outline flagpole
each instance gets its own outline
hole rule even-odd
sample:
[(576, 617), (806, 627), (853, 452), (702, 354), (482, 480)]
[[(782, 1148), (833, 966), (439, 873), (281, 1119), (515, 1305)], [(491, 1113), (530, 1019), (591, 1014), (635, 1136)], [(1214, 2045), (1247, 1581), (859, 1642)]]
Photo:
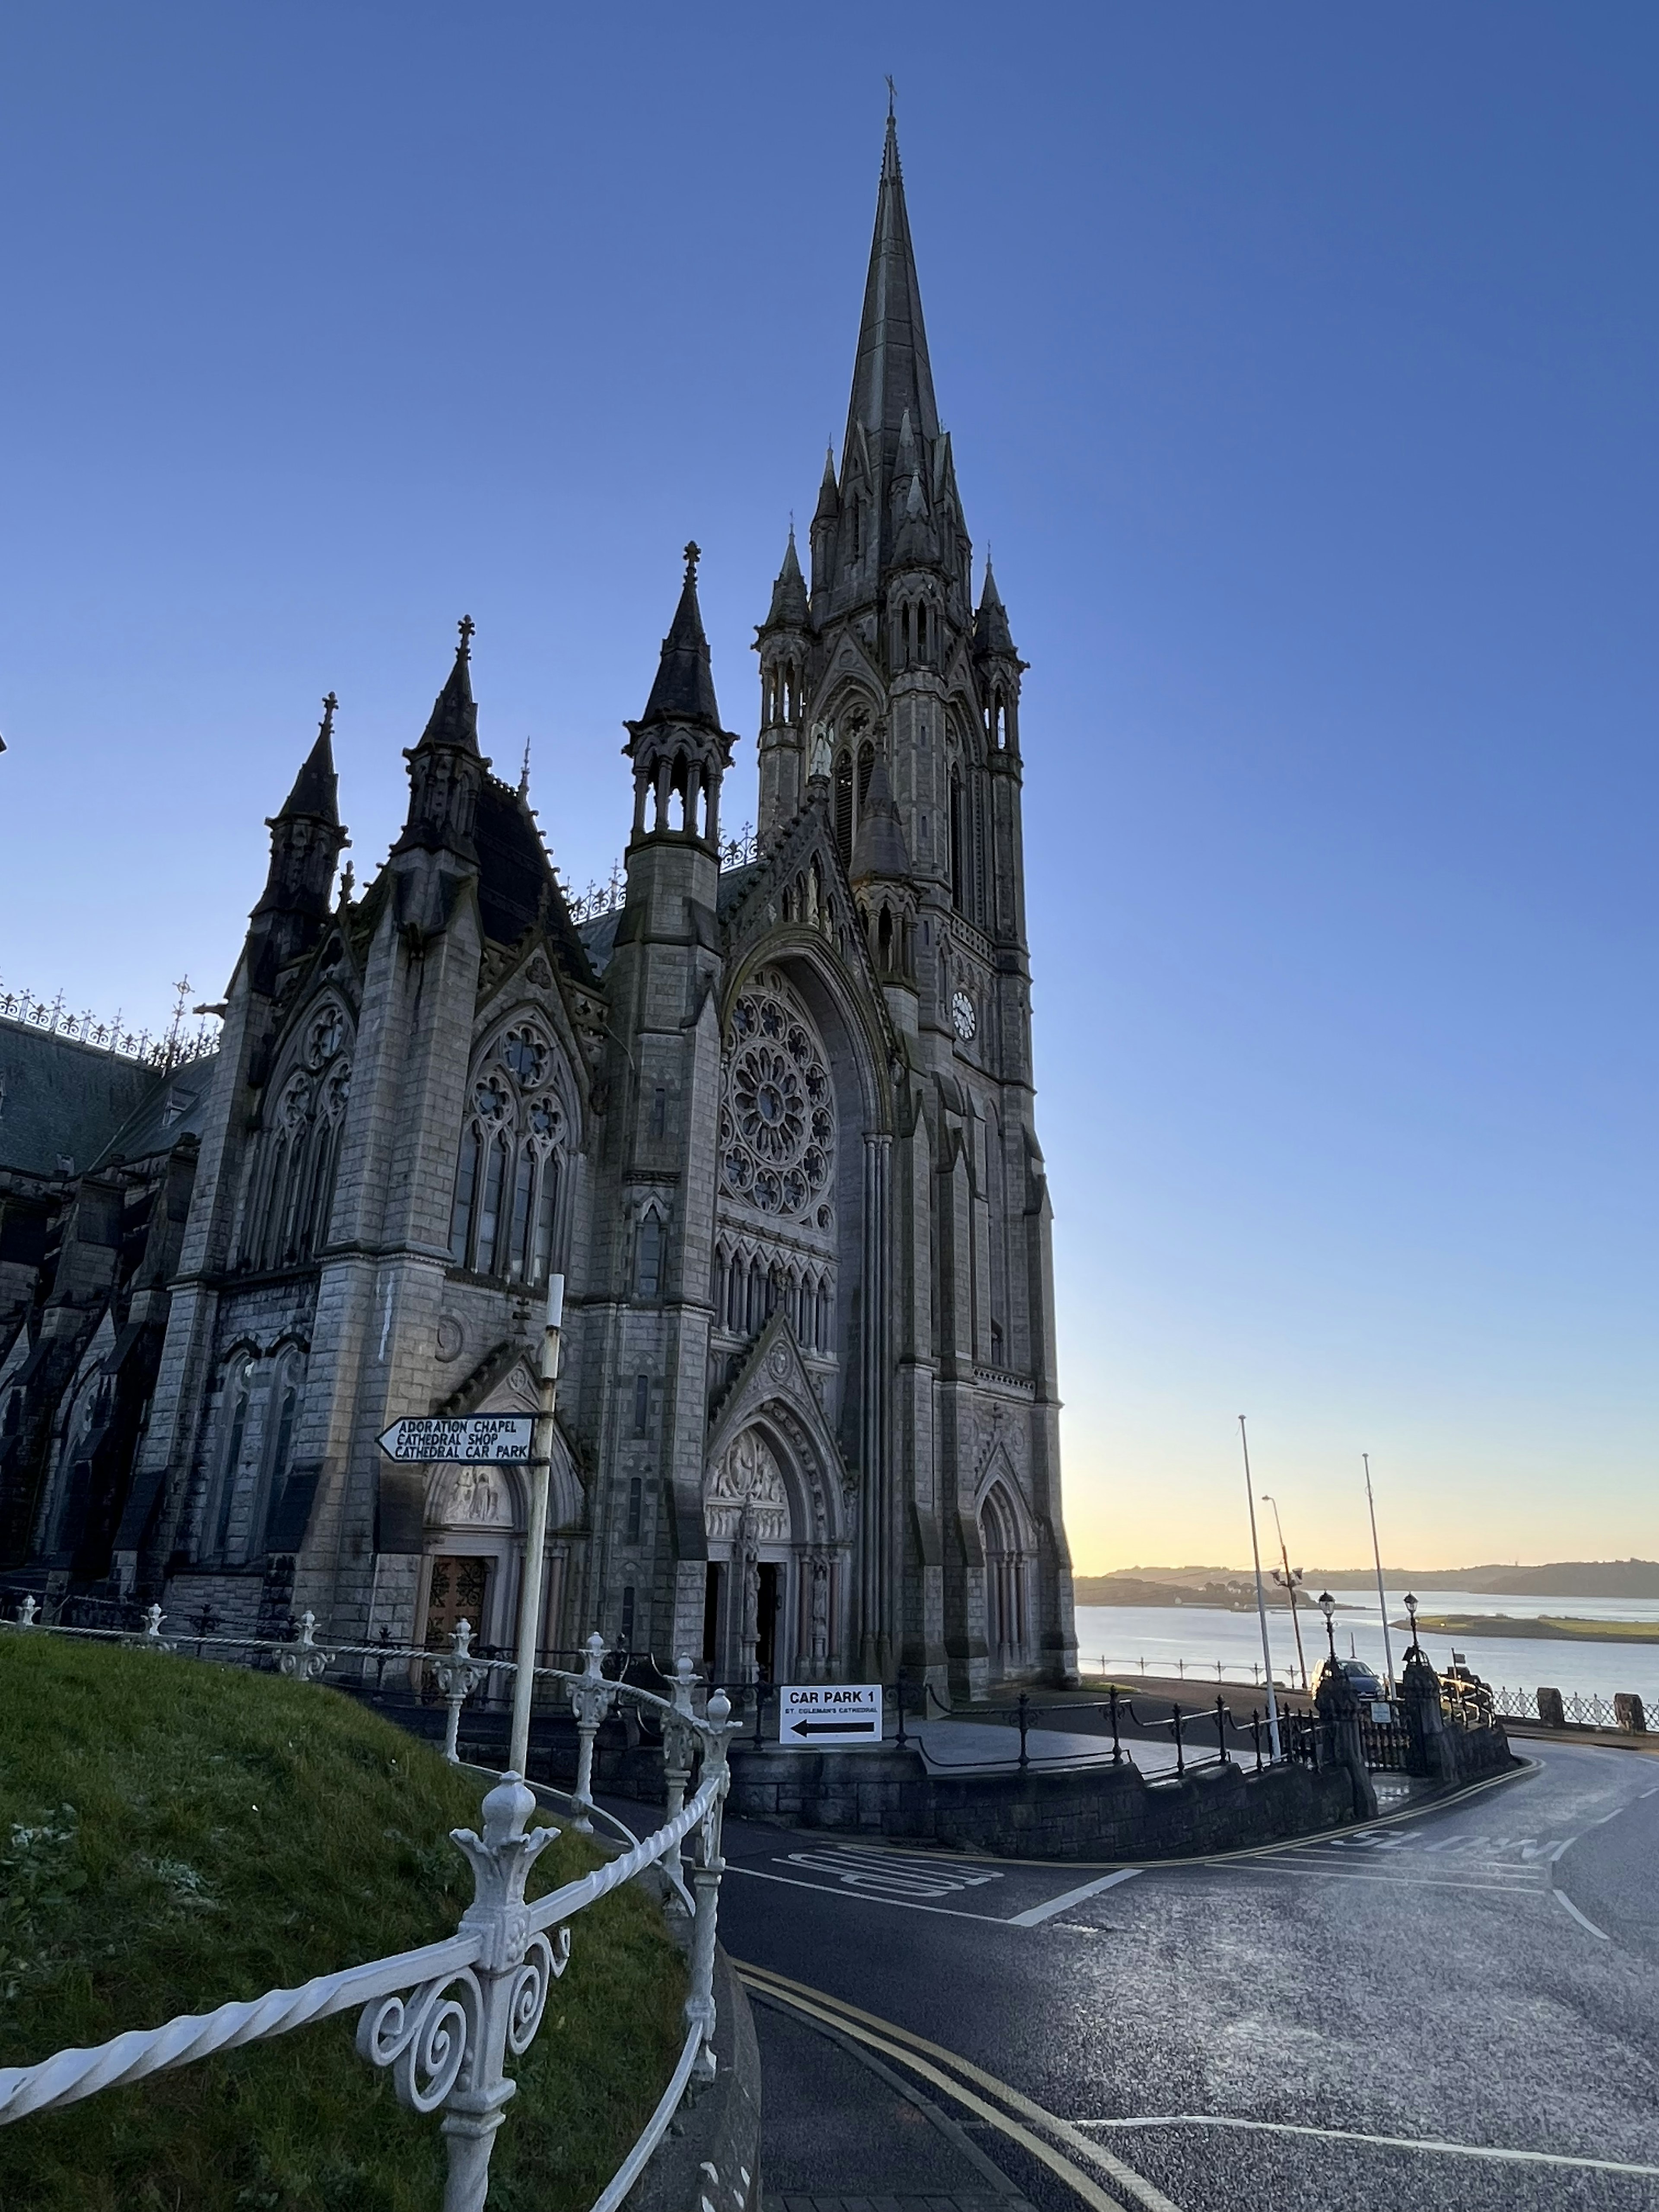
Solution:
[(1385, 1656), (1385, 1672), (1389, 1693), (1391, 1699), (1395, 1692), (1387, 1602), (1376, 1527), (1368, 1452), (1361, 1454), (1364, 1467), (1365, 1484), (1373, 1542), (1374, 1559), (1381, 1614)]
[(1273, 1674), (1267, 1611), (1255, 1510), (1255, 1499), (1249, 1459), (1245, 1415), (1238, 1416), (1246, 1482), (1257, 1605), (1267, 1685), (1269, 1735), (1273, 1759), (1277, 1762), (1281, 1756), (1278, 1710)]

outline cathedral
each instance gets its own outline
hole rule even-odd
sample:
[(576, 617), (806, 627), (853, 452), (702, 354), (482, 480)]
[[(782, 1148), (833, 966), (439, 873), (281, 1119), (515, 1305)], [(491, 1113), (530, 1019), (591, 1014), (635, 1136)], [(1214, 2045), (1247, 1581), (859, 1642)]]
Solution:
[(0, 1586), (157, 1597), (176, 1621), (210, 1615), (222, 1632), (274, 1633), (308, 1607), (331, 1640), (441, 1640), (463, 1618), (493, 1647), (514, 1638), (527, 1503), (517, 1468), (392, 1465), (375, 1439), (398, 1416), (532, 1410), (547, 1277), (568, 1279), (540, 1644), (568, 1652), (593, 1628), (668, 1667), (680, 1651), (723, 1681), (927, 1679), (945, 1701), (1012, 1679), (1075, 1679), (1071, 1579), (1060, 1506), (1050, 1202), (1035, 1127), (1021, 823), (1021, 661), (988, 563), (977, 599), (950, 439), (938, 418), (895, 131), (890, 118), (843, 448), (827, 461), (803, 563), (792, 533), (757, 635), (759, 803), (753, 848), (721, 842), (721, 787), (739, 738), (723, 723), (698, 602), (696, 545), (642, 711), (624, 725), (634, 794), (621, 903), (574, 918), (527, 799), (481, 752), (471, 621), (409, 762), (408, 819), (377, 875), (353, 892), (331, 754), (333, 702), (270, 830), (270, 863), (209, 1056), (143, 1072), (0, 1019)]

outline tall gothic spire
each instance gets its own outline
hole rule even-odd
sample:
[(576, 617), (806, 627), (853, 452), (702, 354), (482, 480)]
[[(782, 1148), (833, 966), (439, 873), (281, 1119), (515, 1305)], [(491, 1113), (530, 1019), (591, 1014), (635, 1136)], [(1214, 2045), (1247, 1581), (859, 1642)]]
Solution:
[(939, 436), (939, 425), (917, 276), (905, 199), (895, 119), (889, 112), (876, 216), (848, 422), (848, 447), (860, 425), (885, 460), (893, 459), (907, 411), (917, 433), (930, 443)]

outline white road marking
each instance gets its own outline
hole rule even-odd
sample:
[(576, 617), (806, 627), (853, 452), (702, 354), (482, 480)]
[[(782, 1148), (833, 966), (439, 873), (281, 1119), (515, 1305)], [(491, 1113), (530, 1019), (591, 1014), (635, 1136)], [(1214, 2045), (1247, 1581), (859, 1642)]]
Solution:
[(1253, 1862), (1249, 1870), (1281, 1873), (1303, 1878), (1337, 1880), (1389, 1886), (1433, 1887), (1457, 1890), (1480, 1890), (1505, 1895), (1543, 1894), (1545, 1885), (1541, 1882), (1494, 1881), (1413, 1875), (1400, 1872), (1372, 1873), (1264, 1858)]
[(1421, 2139), (1370, 2134), (1360, 2131), (1221, 2116), (1176, 2114), (1117, 2119), (1083, 2120), (1073, 2124), (1077, 2127), (1126, 2130), (1184, 2126), (1274, 2133), (1456, 2156), (1491, 2162), (1530, 2164), (1641, 2177), (1659, 2177), (1659, 2166), (1545, 2152), (1462, 2144), (1438, 2139)]
[(844, 1901), (867, 1902), (969, 1919), (1003, 1927), (1011, 1924), (1003, 1916), (971, 1912), (962, 1909), (923, 1903), (912, 1899), (885, 1895), (860, 1888), (848, 1888), (774, 1874), (760, 1869), (728, 1862), (726, 1872), (800, 1887)]
[(1607, 1934), (1589, 1919), (1561, 1889), (1558, 1888), (1552, 1891), (1557, 1900), (1574, 1919), (1579, 1923), (1591, 1936), (1604, 1942), (1611, 1941)]
[(1555, 1846), (1549, 1855), (1549, 1863), (1553, 1865), (1556, 1864), (1577, 1839), (1577, 1836), (1566, 1839)]
[(841, 1886), (922, 1898), (943, 1898), (963, 1890), (1004, 1881), (1002, 1873), (912, 1855), (878, 1852), (850, 1845), (793, 1852), (775, 1862), (833, 1875)]
[(1038, 1925), (1064, 1911), (1132, 1878), (1142, 1870), (1137, 1868), (1126, 1868), (1077, 1887), (1013, 1916), (1006, 1924), (1024, 1928)]

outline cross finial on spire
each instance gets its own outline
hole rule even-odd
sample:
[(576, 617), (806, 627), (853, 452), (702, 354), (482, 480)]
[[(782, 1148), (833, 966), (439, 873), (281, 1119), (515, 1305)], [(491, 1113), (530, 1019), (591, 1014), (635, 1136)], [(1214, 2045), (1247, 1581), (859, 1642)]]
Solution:
[(694, 540), (688, 542), (684, 550), (686, 566), (684, 580), (689, 586), (696, 582), (697, 563), (701, 556), (701, 549)]
[(527, 735), (525, 743), (520, 777), (519, 786), (519, 797), (527, 800), (530, 782), (531, 740)]
[(476, 625), (470, 615), (464, 615), (458, 625), (459, 638), (457, 657), (470, 660), (471, 641), (476, 630)]
[(884, 76), (889, 95), (889, 120), (894, 119), (896, 106), (896, 88), (894, 77), (890, 74)]
[(322, 701), (324, 713), (319, 729), (319, 734), (331, 734), (333, 717), (339, 703), (336, 696), (331, 690)]

